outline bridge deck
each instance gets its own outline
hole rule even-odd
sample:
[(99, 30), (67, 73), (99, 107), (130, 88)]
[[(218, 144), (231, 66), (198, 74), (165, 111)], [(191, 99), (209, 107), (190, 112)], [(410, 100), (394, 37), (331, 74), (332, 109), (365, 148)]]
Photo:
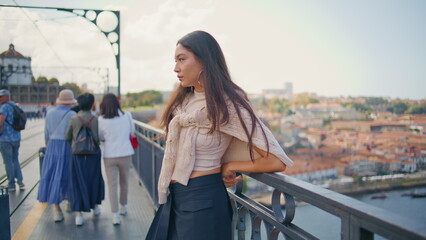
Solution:
[[(84, 225), (80, 227), (75, 226), (75, 214), (70, 212), (64, 212), (65, 221), (58, 223), (53, 222), (53, 206), (37, 202), (37, 196), (39, 177), (39, 160), (34, 151), (40, 147), (43, 143), (42, 133), (39, 128), (39, 124), (33, 126), (33, 134), (25, 133), (26, 137), (23, 134), (22, 149), (20, 152), (21, 158), (27, 160), (28, 164), (22, 168), (26, 190), (21, 191), (17, 189), (16, 192), (9, 193), (11, 231), (12, 239), (24, 240), (25, 239), (42, 239), (46, 240), (71, 239), (144, 239), (154, 215), (154, 207), (143, 185), (140, 185), (136, 172), (131, 168), (129, 180), (128, 214), (123, 216), (121, 225), (116, 226), (112, 225), (112, 216), (108, 196), (108, 189), (106, 186), (106, 194), (101, 206), (101, 214), (95, 218), (92, 213), (84, 213), (85, 221)], [(104, 169), (102, 169), (105, 182), (106, 178)], [(4, 181), (2, 185), (8, 184)]]

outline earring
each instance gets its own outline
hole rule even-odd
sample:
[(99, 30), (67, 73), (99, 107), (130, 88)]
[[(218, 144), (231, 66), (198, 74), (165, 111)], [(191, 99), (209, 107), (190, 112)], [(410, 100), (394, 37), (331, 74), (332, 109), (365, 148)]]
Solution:
[(198, 75), (197, 80), (198, 84), (201, 86), (200, 78), (201, 74), (203, 71), (204, 70), (201, 70)]

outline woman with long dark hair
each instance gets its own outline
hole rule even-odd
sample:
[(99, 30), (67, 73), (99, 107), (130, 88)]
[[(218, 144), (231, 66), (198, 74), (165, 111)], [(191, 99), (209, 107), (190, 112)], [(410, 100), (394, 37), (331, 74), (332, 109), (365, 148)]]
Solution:
[[(121, 215), (126, 215), (127, 211), (128, 182), (128, 178), (132, 157), (134, 151), (129, 139), (130, 134), (134, 134), (134, 130), (135, 130), (131, 114), (123, 111), (117, 98), (114, 94), (110, 93), (104, 96), (100, 105), (99, 130), (99, 138), (104, 143), (103, 152), (104, 164), (107, 178), (111, 208), (113, 215), (113, 224), (117, 225), (121, 223)], [(118, 184), (120, 187), (120, 193), (118, 198)]]
[(242, 177), (236, 177), (236, 172), (280, 172), (293, 163), (287, 156), (269, 130), (256, 116), (244, 91), (232, 81), (221, 48), (215, 39), (208, 32), (196, 31), (186, 35), (178, 41), (175, 52), (175, 68), (180, 84), (173, 94), (163, 114), (162, 121), (167, 137), (164, 157), (158, 186), (159, 208), (148, 233), (147, 239), (205, 239), (219, 239), (224, 240), (232, 238), (231, 220), (232, 210), (226, 188), (235, 185)]

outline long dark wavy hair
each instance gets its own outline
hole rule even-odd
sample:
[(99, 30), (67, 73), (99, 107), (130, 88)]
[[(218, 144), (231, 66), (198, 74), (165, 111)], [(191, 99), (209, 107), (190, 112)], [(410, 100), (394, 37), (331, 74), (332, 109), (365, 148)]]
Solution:
[[(244, 91), (232, 81), (228, 69), (223, 53), (218, 43), (213, 36), (206, 32), (202, 31), (194, 31), (181, 38), (176, 45), (180, 44), (188, 50), (192, 52), (201, 63), (203, 67), (204, 86), (205, 92), (208, 117), (212, 123), (210, 133), (220, 129), (220, 124), (225, 124), (229, 122), (230, 114), (227, 105), (227, 98), (231, 101), (235, 108), (238, 115), (239, 119), (248, 138), (248, 145), (250, 152), (250, 158), (254, 160), (252, 136), (258, 123), (261, 128), (260, 123), (249, 103), (248, 97)], [(168, 125), (174, 116), (173, 114), (177, 107), (181, 106), (185, 98), (194, 92), (193, 87), (183, 87), (179, 85), (171, 96), (169, 101), (162, 116), (162, 123), (167, 135), (168, 129)], [(250, 131), (241, 117), (241, 107), (248, 111), (252, 122)], [(269, 144), (264, 129), (262, 128), (263, 135), (267, 144), (267, 151), (269, 154)]]
[(100, 105), (100, 114), (106, 119), (115, 118), (113, 117), (119, 116), (119, 111), (123, 113), (122, 108), (121, 110), (120, 104), (118, 100), (117, 96), (111, 93), (107, 93), (109, 94), (104, 95)]

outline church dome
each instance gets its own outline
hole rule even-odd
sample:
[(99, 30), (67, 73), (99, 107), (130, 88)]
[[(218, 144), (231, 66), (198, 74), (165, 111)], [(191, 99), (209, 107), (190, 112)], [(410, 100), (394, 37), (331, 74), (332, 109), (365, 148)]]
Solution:
[(22, 54), (16, 51), (13, 44), (10, 44), (8, 50), (1, 53), (0, 56), (1, 58), (10, 57), (21, 58), (25, 58)]

